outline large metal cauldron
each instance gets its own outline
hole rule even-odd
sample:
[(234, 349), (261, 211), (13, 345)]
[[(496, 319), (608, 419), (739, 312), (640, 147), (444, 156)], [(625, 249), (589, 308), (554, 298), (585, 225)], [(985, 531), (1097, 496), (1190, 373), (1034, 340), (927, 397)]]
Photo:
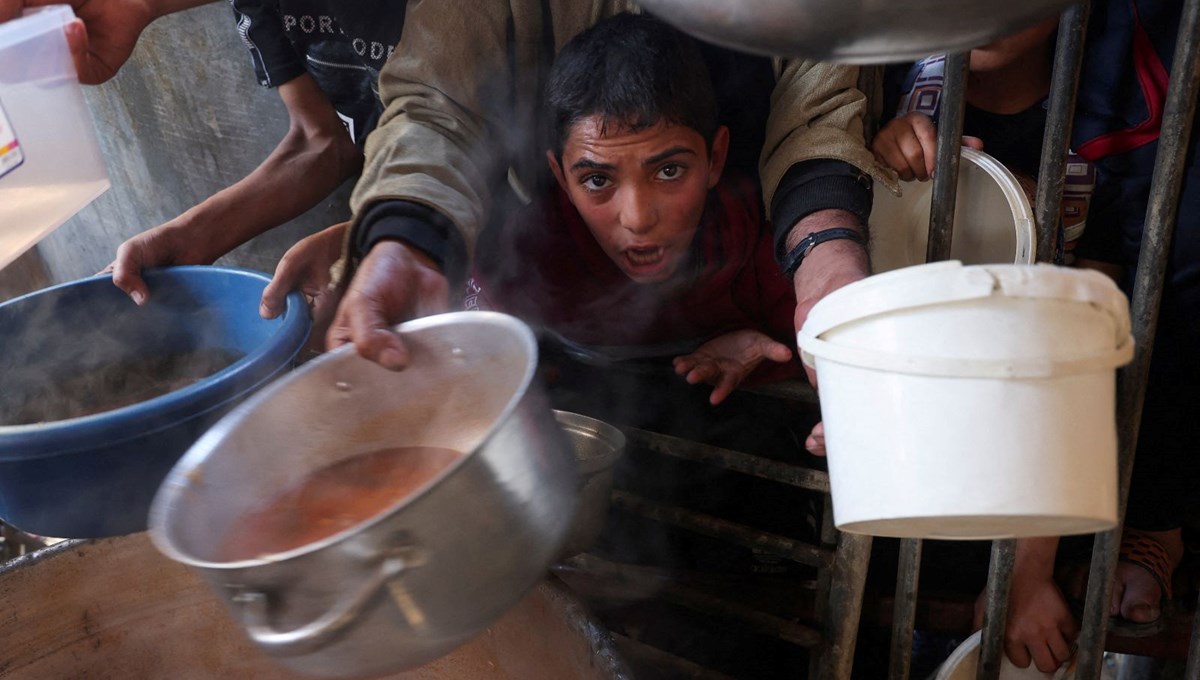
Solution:
[[(292, 680), (303, 679), (272, 660), (253, 645), (196, 573), (161, 556), (142, 533), (113, 539), (66, 542), (0, 566), (0, 598), (5, 612), (0, 617), (0, 680), (43, 680), (63, 678), (99, 678), (151, 680)], [(607, 634), (588, 617), (579, 603), (554, 582), (545, 581), (481, 635), (444, 658), (391, 679), (400, 680), (619, 680), (631, 677), (614, 652)]]
[[(578, 480), (573, 452), (534, 378), (538, 350), (531, 330), (515, 318), (489, 312), (462, 312), (418, 319), (397, 327), (411, 353), (411, 365), (397, 373), (360, 358), (350, 346), (321, 356), (247, 401), (204, 435), (169, 474), (151, 508), (150, 535), (166, 555), (198, 569), (263, 649), (297, 671), (324, 677), (368, 676), (408, 669), (443, 655), (494, 623), (539, 580), (564, 543), (577, 505)], [(464, 455), (411, 494), (370, 519), (328, 537), (288, 551), (240, 561), (227, 561), (220, 550), (235, 523), (317, 470), (363, 453), (401, 446), (447, 447)]]

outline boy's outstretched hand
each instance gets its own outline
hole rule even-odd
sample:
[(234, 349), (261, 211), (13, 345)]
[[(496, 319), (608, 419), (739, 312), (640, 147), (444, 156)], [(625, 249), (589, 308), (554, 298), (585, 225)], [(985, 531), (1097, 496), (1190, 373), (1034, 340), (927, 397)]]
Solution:
[[(908, 181), (916, 180), (925, 181), (932, 177), (935, 169), (937, 130), (931, 118), (923, 113), (912, 112), (887, 122), (872, 141), (872, 150), (878, 162), (895, 170), (901, 180)], [(979, 150), (983, 148), (982, 140), (976, 137), (963, 136), (962, 145)]]
[[(1004, 636), (1004, 649), (1009, 660), (1018, 667), (1027, 668), (1032, 664), (1043, 673), (1052, 673), (1068, 662), (1074, 652), (1074, 643), (1080, 631), (1053, 576), (1055, 560), (1059, 540), (1056, 536), (1018, 539), (1012, 570), (1012, 587), (1009, 598), (1009, 607)], [(975, 628), (983, 627), (984, 593), (976, 601)]]
[(710, 398), (710, 403), (715, 405), (721, 402), (751, 373), (765, 360), (783, 363), (792, 359), (792, 350), (787, 346), (772, 339), (761, 332), (747, 329), (724, 334), (705, 343), (694, 352), (674, 359), (675, 372), (684, 377), (689, 384), (705, 382), (715, 386)]

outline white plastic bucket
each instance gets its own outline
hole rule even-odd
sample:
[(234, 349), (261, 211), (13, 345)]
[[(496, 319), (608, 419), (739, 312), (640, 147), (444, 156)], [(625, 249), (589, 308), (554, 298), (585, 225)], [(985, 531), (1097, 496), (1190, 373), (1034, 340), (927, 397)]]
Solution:
[[(969, 264), (1009, 263), (1030, 264), (1034, 261), (1035, 223), (1029, 199), (1017, 178), (1002, 164), (986, 153), (962, 147), (950, 258)], [(871, 235), (869, 248), (873, 272), (879, 273), (925, 263), (932, 196), (932, 181), (901, 182), (902, 196), (896, 196), (884, 189), (876, 187), (869, 227)]]
[(833, 292), (815, 306), (797, 337), (804, 362), (817, 369), (835, 522), (844, 531), (884, 536), (972, 539), (1091, 533), (1115, 527), (1117, 517), (1115, 398), (1114, 368), (1131, 360), (1133, 348), (1126, 298), (1108, 278), (1096, 272), (1043, 265), (964, 265), (952, 261), (912, 267), (868, 278)]
[[(981, 633), (977, 631), (954, 650), (938, 670), (933, 680), (976, 680), (980, 655)], [(1075, 680), (1074, 663), (1054, 673), (1045, 673), (1037, 669), (1033, 664), (1023, 669), (1013, 664), (1003, 655), (1000, 663), (999, 680)]]

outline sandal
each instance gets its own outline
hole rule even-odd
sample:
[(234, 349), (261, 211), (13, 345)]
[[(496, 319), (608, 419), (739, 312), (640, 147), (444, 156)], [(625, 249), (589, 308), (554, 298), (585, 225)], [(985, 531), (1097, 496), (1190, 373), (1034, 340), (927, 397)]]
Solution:
[(1164, 629), (1169, 608), (1173, 599), (1173, 591), (1172, 587), (1173, 571), (1167, 550), (1160, 541), (1143, 531), (1127, 527), (1123, 530), (1118, 561), (1136, 565), (1149, 572), (1160, 589), (1160, 616), (1154, 620), (1147, 622), (1134, 622), (1119, 616), (1110, 617), (1108, 630), (1116, 635), (1128, 637), (1143, 637), (1155, 635)]
[[(1153, 577), (1161, 592), (1159, 617), (1150, 622), (1134, 622), (1118, 615), (1109, 617), (1108, 631), (1119, 637), (1149, 637), (1161, 633), (1165, 628), (1173, 597), (1171, 564), (1167, 551), (1160, 541), (1143, 531), (1126, 527), (1123, 531), (1119, 551), (1118, 562), (1133, 564), (1145, 570)], [(1060, 583), (1070, 609), (1077, 619), (1083, 619), (1084, 601), (1077, 593), (1069, 593), (1065, 582), (1072, 581), (1086, 593), (1086, 576), (1090, 562), (1086, 560), (1073, 560), (1057, 571), (1056, 580)], [(1083, 580), (1070, 576), (1077, 573), (1083, 569)]]

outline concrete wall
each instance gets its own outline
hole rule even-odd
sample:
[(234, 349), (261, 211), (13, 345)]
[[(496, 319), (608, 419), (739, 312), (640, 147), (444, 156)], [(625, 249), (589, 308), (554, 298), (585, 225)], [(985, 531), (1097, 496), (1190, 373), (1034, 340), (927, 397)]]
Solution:
[[(221, 2), (160, 19), (145, 31), (132, 57), (111, 82), (85, 90), (113, 188), (13, 264), (0, 271), (0, 299), (57, 283), (91, 275), (108, 265), (121, 241), (171, 218), (249, 173), (274, 147), (288, 128), (287, 114), (276, 92), (257, 85), (247, 52), (237, 34), (229, 5)], [(347, 200), (352, 184), (348, 184), (307, 214), (248, 243), (223, 258), (219, 263), (271, 272), (280, 256), (301, 237), (348, 218)]]

